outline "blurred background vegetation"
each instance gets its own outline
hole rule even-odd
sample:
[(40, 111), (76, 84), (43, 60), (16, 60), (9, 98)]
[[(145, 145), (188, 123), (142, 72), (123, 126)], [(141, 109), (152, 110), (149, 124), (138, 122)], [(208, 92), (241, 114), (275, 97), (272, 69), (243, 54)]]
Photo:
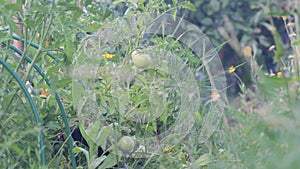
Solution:
[[(179, 15), (182, 16), (191, 22), (199, 26), (207, 36), (208, 36), (215, 46), (218, 46), (226, 42), (220, 50), (219, 55), (222, 60), (224, 68), (227, 68), (232, 65), (238, 65), (242, 63), (247, 62), (247, 58), (243, 55), (243, 51), (247, 50), (248, 45), (252, 48), (252, 53), (255, 52), (255, 59), (264, 72), (268, 73), (270, 68), (276, 67), (273, 63), (274, 51), (268, 51), (270, 46), (275, 45), (275, 40), (270, 30), (263, 25), (265, 23), (270, 23), (270, 19), (274, 20), (274, 25), (279, 33), (281, 38), (285, 45), (290, 47), (287, 33), (281, 16), (290, 14), (293, 10), (291, 6), (291, 2), (284, 2), (273, 0), (269, 2), (265, 0), (242, 1), (236, 0), (220, 0), (198, 1), (192, 1), (196, 8), (196, 11), (180, 10)], [(246, 64), (236, 71), (237, 74), (247, 86), (252, 83), (251, 76), (250, 66)], [(228, 97), (230, 97), (239, 91), (238, 80), (231, 76), (227, 76), (227, 83), (229, 87), (228, 90)], [(290, 49), (285, 52), (286, 58), (290, 53)], [(278, 72), (278, 67), (276, 68)]]
[[(69, 151), (64, 138), (66, 131), (56, 100), (55, 93), (59, 93), (71, 126), (77, 126), (78, 121), (76, 111), (72, 102), (71, 79), (69, 75), (82, 38), (97, 31), (105, 23), (113, 20), (125, 14), (128, 9), (133, 13), (148, 11), (164, 11), (171, 9), (170, 13), (175, 12), (200, 28), (210, 39), (218, 51), (223, 64), (227, 79), (227, 95), (226, 108), (224, 112), (211, 112), (217, 114), (222, 113), (221, 124), (213, 131), (213, 135), (204, 142), (198, 142), (199, 132), (203, 123), (200, 117), (195, 123), (195, 127), (182, 143), (148, 159), (122, 158), (105, 160), (114, 162), (103, 165), (112, 166), (117, 162), (122, 162), (121, 166), (129, 168), (267, 168), (287, 168), (296, 169), (300, 167), (299, 122), (300, 118), (299, 87), (299, 10), (298, 0), (289, 0), (285, 1), (277, 0), (195, 0), (188, 1), (164, 0), (125, 0), (115, 1), (109, 0), (41, 1), (19, 1), (15, 4), (5, 0), (0, 0), (0, 24), (1, 28), (0, 37), (0, 58), (4, 60), (16, 71), (28, 89), (33, 88), (31, 95), (43, 121), (43, 127), (38, 126), (34, 120), (29, 104), (19, 87), (8, 72), (1, 65), (0, 94), (0, 125), (1, 129), (0, 150), (0, 168), (41, 168), (40, 161), (42, 161), (40, 155), (41, 147), (37, 146), (40, 137), (37, 137), (43, 128), (45, 136), (45, 148), (47, 156), (47, 168), (71, 168), (71, 162)], [(43, 49), (37, 50), (29, 47), (29, 42), (24, 42), (24, 54), (36, 58), (35, 62), (44, 71), (51, 82), (51, 87), (44, 83), (45, 78), (41, 78), (36, 71), (29, 72), (25, 67), (30, 67), (9, 49), (9, 45), (13, 43), (12, 34), (20, 31), (16, 24), (16, 18), (26, 28), (22, 37), (27, 40), (36, 42)], [(87, 158), (90, 150), (84, 145), (80, 144), (76, 148), (76, 161), (79, 167), (85, 168), (100, 165), (101, 158), (90, 157), (90, 164)], [(58, 58), (52, 59), (45, 52), (52, 52)], [(23, 2), (29, 7), (24, 12), (20, 7)], [(227, 69), (231, 66), (237, 67), (231, 72)], [(59, 142), (62, 146), (53, 143)], [(84, 147), (87, 151), (79, 148)]]
[[(280, 35), (280, 40), (284, 46), (284, 54), (287, 58), (291, 53), (290, 41), (283, 21), (281, 17), (284, 16), (291, 15), (295, 10), (294, 3), (293, 1), (283, 2), (279, 0), (255, 0), (251, 1), (243, 0), (223, 0), (191, 0), (190, 2), (194, 5), (195, 9), (192, 10), (183, 8), (177, 9), (177, 16), (183, 17), (190, 22), (198, 26), (210, 39), (214, 46), (219, 47), (219, 55), (223, 63), (224, 68), (228, 68), (232, 65), (238, 65), (242, 63), (247, 62), (247, 58), (244, 57), (243, 52), (247, 47), (251, 47), (250, 53), (255, 52), (255, 59), (258, 65), (266, 73), (270, 73), (271, 68), (274, 74), (280, 69), (280, 66), (275, 63), (273, 59), (274, 55), (275, 55), (273, 51), (269, 51), (269, 47), (275, 44), (275, 40), (272, 32), (264, 24), (272, 22), (273, 25)], [(248, 87), (252, 83), (251, 76), (250, 65), (246, 64), (236, 71), (237, 74)], [(228, 91), (228, 95), (231, 99), (231, 96), (235, 97), (240, 90), (238, 85), (239, 81), (235, 77), (227, 76)], [(116, 6), (110, 5), (110, 8), (117, 12), (119, 15), (125, 13), (129, 3), (121, 3)], [(172, 6), (173, 2), (172, 0), (160, 1), (163, 4)], [(107, 1), (107, 3), (112, 4), (112, 1)], [(292, 17), (289, 21), (293, 22)]]

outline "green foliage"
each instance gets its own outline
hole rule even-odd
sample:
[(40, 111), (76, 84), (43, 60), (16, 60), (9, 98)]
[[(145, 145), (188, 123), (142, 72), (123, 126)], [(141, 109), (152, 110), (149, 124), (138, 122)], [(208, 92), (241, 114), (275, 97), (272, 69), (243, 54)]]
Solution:
[[(141, 31), (134, 36), (125, 34), (133, 30), (116, 23), (127, 22), (119, 17), (123, 10), (115, 11), (121, 8), (130, 9), (127, 16), (149, 12), (170, 12), (174, 15), (185, 13), (185, 16), (200, 26), (216, 45), (228, 40), (238, 55), (242, 56), (242, 45), (247, 44), (258, 45), (253, 36), (256, 32), (256, 26), (270, 16), (279, 17), (283, 14), (293, 15), (297, 20), (298, 15), (297, 10), (288, 11), (281, 9), (279, 1), (273, 1), (266, 4), (263, 0), (247, 1), (232, 0), (170, 1), (155, 0), (147, 2), (143, 0), (116, 1), (112, 3), (101, 1), (28, 1), (24, 9), (20, 8), (21, 0), (14, 4), (8, 1), (0, 0), (0, 62), (0, 168), (75, 168), (75, 161), (78, 168), (109, 168), (115, 166), (133, 168), (297, 168), (299, 164), (299, 73), (299, 31), (291, 40), (293, 55), (290, 59), (286, 58), (287, 51), (272, 23), (263, 23), (274, 35), (276, 50), (275, 59), (283, 65), (282, 75), (272, 76), (264, 75), (260, 69), (251, 69), (253, 81), (252, 88), (247, 88), (241, 83), (241, 92), (236, 105), (221, 98), (212, 98), (210, 90), (210, 78), (216, 77), (204, 72), (196, 86), (190, 83), (193, 88), (181, 88), (175, 85), (182, 79), (186, 80), (203, 68), (203, 60), (195, 56), (195, 52), (172, 37), (153, 36), (147, 39), (143, 34), (143, 24), (148, 20), (141, 20)], [(180, 113), (181, 107), (186, 101), (188, 92), (201, 89), (196, 112), (186, 112), (195, 116), (194, 123), (184, 137), (166, 131), (173, 128), (178, 130), (187, 126), (192, 121), (184, 121), (178, 125), (178, 119), (185, 119), (184, 113)], [(78, 126), (89, 147), (77, 142), (72, 150), (67, 143), (66, 119), (74, 128)], [(134, 66), (130, 56), (136, 50), (149, 54), (155, 66), (141, 68)], [(10, 46), (13, 42), (13, 33), (20, 33), (16, 23), (16, 17), (25, 30), (20, 37), (24, 43), (22, 58)], [(131, 139), (134, 145), (130, 145), (130, 151), (121, 150), (118, 143), (124, 135)], [(169, 135), (164, 136), (159, 145), (147, 142), (149, 137), (159, 137), (165, 132)], [(225, 112), (216, 108), (217, 102), (226, 105)], [(104, 154), (97, 156), (97, 147), (103, 148)], [(42, 149), (46, 152), (45, 166), (43, 164)], [(150, 151), (149, 145), (159, 147), (154, 151)], [(167, 59), (171, 60), (175, 68), (171, 69)], [(37, 114), (32, 113), (32, 106), (36, 106)], [(89, 8), (87, 14), (82, 10), (82, 6)], [(41, 130), (44, 134), (44, 144), (40, 144), (42, 137)], [(179, 138), (179, 142), (170, 146), (171, 142)], [(219, 29), (225, 25), (225, 35)], [(3, 65), (13, 68), (10, 73)], [(71, 151), (76, 154), (76, 161), (72, 157)], [(228, 24), (234, 28), (234, 37)], [(67, 117), (63, 117), (62, 109), (66, 111)], [(62, 137), (66, 139), (58, 143), (56, 141)], [(223, 15), (229, 16), (230, 24)], [(230, 35), (230, 39), (225, 38), (226, 33)], [(13, 71), (17, 72), (15, 76), (11, 76)], [(235, 71), (229, 75), (236, 76)], [(31, 42), (37, 43), (34, 48)], [(103, 32), (108, 33), (101, 38)], [(50, 57), (48, 52), (56, 56)], [(88, 74), (95, 70), (96, 74)], [(39, 117), (42, 124), (37, 123)], [(172, 61), (171, 56), (177, 56)], [(255, 63), (255, 57), (250, 60)]]

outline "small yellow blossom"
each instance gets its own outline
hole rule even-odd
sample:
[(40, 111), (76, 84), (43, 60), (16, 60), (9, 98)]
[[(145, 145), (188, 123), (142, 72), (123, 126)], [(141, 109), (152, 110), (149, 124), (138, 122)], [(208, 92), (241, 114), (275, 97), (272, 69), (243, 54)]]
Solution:
[(252, 55), (252, 49), (250, 45), (245, 45), (247, 46), (244, 46), (242, 51), (244, 56), (247, 57), (251, 57)]
[(165, 153), (170, 153), (172, 150), (170, 147), (165, 149)]
[(228, 73), (232, 74), (236, 69), (234, 66), (230, 66), (228, 69)]
[(282, 77), (282, 72), (280, 71), (276, 73), (277, 77)]
[(213, 91), (211, 94), (211, 97), (212, 101), (216, 101), (220, 96), (218, 92), (217, 91)]
[(111, 54), (105, 53), (107, 54), (103, 54), (102, 57), (106, 59), (110, 59), (114, 57), (115, 55), (116, 54)]
[(47, 92), (49, 91), (42, 88), (40, 88), (40, 92), (41, 92), (40, 96), (42, 99), (46, 99), (49, 95), (51, 93)]
[(285, 15), (283, 16), (281, 16), (283, 20), (286, 20), (287, 18), (287, 16)]

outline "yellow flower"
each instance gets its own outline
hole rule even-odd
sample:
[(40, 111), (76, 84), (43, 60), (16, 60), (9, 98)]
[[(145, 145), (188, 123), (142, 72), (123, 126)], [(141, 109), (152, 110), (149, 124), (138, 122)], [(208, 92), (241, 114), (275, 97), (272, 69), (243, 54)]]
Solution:
[(236, 69), (234, 66), (230, 66), (228, 69), (228, 73), (232, 74)]
[(276, 73), (277, 77), (282, 77), (282, 72), (280, 71)]
[(286, 20), (287, 18), (287, 16), (285, 15), (283, 16), (281, 16), (283, 20)]
[(247, 57), (251, 57), (252, 55), (252, 49), (250, 45), (245, 45), (247, 46), (244, 46), (242, 51), (244, 56)]
[(115, 55), (116, 54), (111, 54), (105, 53), (107, 54), (103, 54), (102, 57), (106, 59), (110, 59), (114, 57)]
[(165, 149), (165, 153), (170, 153), (172, 150), (170, 147)]
[(40, 88), (41, 95), (39, 96), (43, 99), (46, 99), (49, 95), (51, 93), (47, 92), (49, 91), (42, 88)]
[(211, 94), (211, 97), (212, 101), (216, 101), (220, 96), (218, 92), (217, 91), (213, 91)]

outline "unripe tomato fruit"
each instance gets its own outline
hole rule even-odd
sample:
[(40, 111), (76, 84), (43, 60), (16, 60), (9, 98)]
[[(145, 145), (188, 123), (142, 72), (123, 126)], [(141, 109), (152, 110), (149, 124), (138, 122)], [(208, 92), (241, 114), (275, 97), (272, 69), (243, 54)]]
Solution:
[(121, 138), (118, 143), (118, 148), (123, 152), (129, 154), (127, 153), (131, 153), (134, 148), (135, 144), (134, 140), (130, 137), (128, 136), (125, 136), (121, 137)]
[(131, 55), (132, 59), (132, 60), (134, 64), (137, 68), (146, 68), (151, 65), (152, 61), (150, 56), (147, 54), (143, 53), (139, 51), (133, 51)]

